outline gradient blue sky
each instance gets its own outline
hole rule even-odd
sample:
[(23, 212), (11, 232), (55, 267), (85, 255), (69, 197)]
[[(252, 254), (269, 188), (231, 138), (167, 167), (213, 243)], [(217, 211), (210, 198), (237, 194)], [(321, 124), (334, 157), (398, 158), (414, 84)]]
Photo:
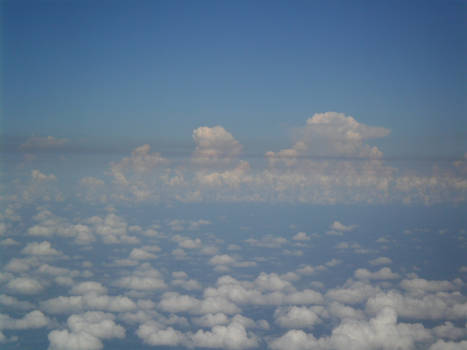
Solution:
[(391, 130), (391, 136), (373, 143), (383, 147), (387, 156), (434, 156), (461, 157), (467, 148), (467, 90), (465, 81), (467, 56), (467, 3), (463, 1), (151, 1), (2, 1), (2, 138), (19, 145), (30, 136), (66, 137), (77, 143), (111, 147), (121, 145), (135, 146), (147, 142), (163, 149), (192, 147), (191, 130), (203, 125), (223, 125), (253, 154), (290, 145), (290, 129), (302, 125), (308, 117), (318, 112), (335, 111), (354, 116), (361, 123), (385, 127)]

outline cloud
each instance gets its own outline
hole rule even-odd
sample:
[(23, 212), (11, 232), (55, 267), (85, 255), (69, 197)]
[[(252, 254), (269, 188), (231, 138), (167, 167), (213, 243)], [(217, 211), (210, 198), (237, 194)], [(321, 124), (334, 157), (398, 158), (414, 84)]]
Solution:
[(345, 225), (341, 223), (338, 221), (334, 221), (330, 227), (333, 230), (345, 232), (352, 231), (358, 226), (355, 225)]
[(379, 270), (374, 272), (370, 272), (369, 270), (365, 269), (357, 269), (354, 274), (354, 275), (357, 279), (364, 280), (368, 279), (379, 280), (388, 280), (395, 279), (399, 278), (399, 275), (391, 271), (391, 269), (387, 267), (384, 267)]
[(103, 295), (107, 294), (107, 288), (104, 287), (101, 283), (92, 281), (85, 281), (87, 282), (82, 282), (74, 286), (71, 290), (71, 294), (78, 295), (83, 295), (91, 293), (94, 294), (99, 295)]
[(368, 299), (366, 303), (366, 311), (372, 314), (377, 313), (385, 307), (389, 307), (395, 310), (400, 317), (411, 319), (433, 320), (440, 319), (449, 320), (462, 319), (467, 317), (467, 303), (463, 297), (457, 293), (442, 293), (430, 294), (422, 296), (416, 295), (405, 295), (393, 290), (385, 292), (380, 292)]
[(455, 342), (449, 341), (447, 342), (443, 340), (438, 340), (436, 343), (430, 346), (429, 350), (466, 350), (467, 348), (467, 340), (464, 340), (460, 342)]
[(38, 281), (32, 278), (24, 277), (18, 277), (8, 282), (7, 287), (10, 291), (15, 292), (20, 294), (31, 295), (40, 293), (45, 288)]
[(310, 237), (304, 232), (299, 232), (293, 236), (292, 239), (298, 241), (306, 241), (310, 240)]
[(327, 112), (325, 113), (317, 113), (307, 120), (305, 126), (297, 130), (297, 140), (292, 148), (282, 150), (276, 153), (270, 151), (266, 154), (272, 165), (280, 160), (289, 166), (295, 164), (297, 158), (310, 156), (321, 157), (358, 157), (376, 159), (382, 156), (381, 151), (376, 147), (372, 147), (364, 143), (363, 140), (386, 137), (390, 131), (381, 127), (373, 127), (357, 122), (353, 117), (334, 112)]
[(225, 326), (221, 325), (214, 326), (210, 331), (199, 330), (194, 334), (192, 336), (192, 342), (195, 347), (215, 348), (220, 348), (232, 350), (238, 350), (252, 348), (258, 346), (258, 341), (256, 336), (245, 329), (244, 325), (234, 319), (231, 323)]
[(9, 330), (22, 330), (36, 328), (40, 328), (44, 327), (48, 325), (50, 321), (41, 311), (36, 310), (26, 314), (25, 316), (19, 319), (14, 319), (9, 316), (4, 314), (0, 314), (0, 330), (6, 329)]
[(192, 135), (196, 146), (195, 150), (192, 156), (192, 160), (195, 164), (208, 166), (228, 164), (241, 153), (242, 147), (236, 139), (227, 131), (221, 126), (208, 127), (204, 126), (194, 130)]
[(307, 307), (302, 307), (292, 306), (294, 307), (282, 308), (278, 308), (274, 313), (275, 322), (279, 325), (284, 328), (313, 328), (315, 324), (321, 323), (321, 320), (317, 314), (311, 308)]
[(147, 264), (144, 264), (137, 269), (138, 270), (133, 271), (131, 275), (122, 277), (115, 281), (115, 285), (122, 288), (130, 289), (140, 291), (153, 291), (168, 288), (163, 278), (161, 273)]
[(385, 308), (373, 318), (368, 321), (363, 320), (345, 319), (334, 329), (329, 337), (317, 338), (310, 334), (297, 330), (291, 330), (282, 336), (271, 341), (270, 344), (271, 349), (278, 350), (309, 350), (313, 349), (354, 350), (371, 350), (375, 349), (386, 350), (400, 349), (401, 350), (412, 350), (416, 342), (429, 342), (432, 338), (430, 332), (424, 328), (421, 324), (411, 324), (397, 323), (397, 314), (393, 309)]
[(33, 308), (33, 304), (27, 301), (23, 301), (19, 300), (16, 298), (8, 295), (2, 294), (0, 294), (0, 304), (4, 306), (5, 307), (11, 308), (19, 310), (28, 310)]
[(136, 310), (137, 307), (134, 301), (125, 296), (116, 296), (100, 295), (91, 292), (83, 295), (66, 297), (67, 296), (61, 296), (43, 301), (40, 303), (41, 309), (50, 314), (64, 314), (76, 312), (81, 312), (89, 310), (97, 310), (109, 312), (127, 312)]
[(22, 251), (23, 254), (31, 255), (36, 256), (54, 256), (61, 255), (61, 253), (55, 249), (51, 247), (51, 246), (50, 242), (46, 241), (44, 241), (40, 243), (35, 242), (27, 244), (25, 248)]
[(25, 151), (34, 151), (49, 150), (61, 148), (61, 147), (69, 142), (69, 140), (65, 138), (56, 138), (52, 136), (48, 136), (46, 137), (31, 137), (24, 143), (20, 146), (20, 150)]
[(33, 169), (31, 173), (32, 179), (38, 182), (54, 181), (56, 180), (56, 176), (53, 174), (51, 174), (47, 175), (43, 173), (36, 169)]
[(103, 348), (102, 339), (108, 339), (117, 338), (121, 339), (125, 337), (125, 329), (114, 322), (114, 315), (100, 312), (86, 312), (85, 314), (73, 315), (68, 318), (67, 323), (69, 330), (55, 330), (49, 333), (48, 337), (50, 345), (48, 350), (99, 350)]
[(155, 346), (174, 346), (179, 345), (185, 342), (185, 336), (180, 332), (176, 330), (171, 327), (165, 328), (156, 322), (150, 321), (139, 326), (136, 332), (137, 336), (142, 339), (144, 343)]

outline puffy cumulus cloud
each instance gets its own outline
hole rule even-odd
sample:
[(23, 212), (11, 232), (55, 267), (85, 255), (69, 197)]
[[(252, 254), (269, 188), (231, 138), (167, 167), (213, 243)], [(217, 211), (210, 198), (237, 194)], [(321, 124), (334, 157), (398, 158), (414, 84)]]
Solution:
[(209, 263), (213, 265), (230, 265), (235, 263), (235, 259), (229, 255), (225, 254), (221, 254), (223, 255), (216, 255), (209, 260)]
[(347, 232), (355, 230), (355, 228), (358, 226), (354, 225), (345, 225), (338, 221), (334, 221), (330, 226), (330, 231), (327, 232), (327, 234), (342, 234), (342, 232)]
[(292, 239), (298, 241), (306, 241), (310, 240), (310, 237), (304, 232), (299, 232), (293, 236)]
[(321, 349), (346, 350), (391, 350), (395, 349), (406, 350), (412, 350), (418, 342), (424, 344), (432, 340), (431, 333), (420, 324), (406, 324), (397, 322), (397, 314), (393, 309), (385, 308), (377, 315), (368, 321), (364, 320), (344, 319), (332, 332), (330, 336), (316, 339), (313, 335), (297, 330), (292, 330), (280, 337), (271, 341), (270, 344), (271, 349), (282, 350), (282, 349), (295, 350)]
[(151, 148), (149, 144), (145, 144), (134, 149), (130, 157), (123, 158), (120, 162), (116, 163), (112, 163), (112, 171), (116, 173), (114, 173), (115, 181), (119, 181), (119, 176), (115, 175), (128, 169), (136, 172), (137, 173), (143, 173), (148, 171), (161, 164), (165, 164), (168, 160), (164, 158), (158, 153), (150, 153)]
[(321, 320), (317, 313), (312, 310), (312, 308), (306, 307), (302, 307), (292, 306), (294, 307), (282, 308), (278, 308), (274, 313), (275, 322), (279, 325), (284, 328), (312, 328), (316, 324), (321, 323)]
[(271, 274), (261, 273), (253, 282), (247, 281), (240, 281), (228, 275), (220, 277), (217, 281), (217, 286), (204, 289), (204, 296), (208, 298), (219, 298), (227, 300), (240, 305), (244, 304), (261, 305), (280, 305), (284, 304), (291, 305), (296, 305), (319, 304), (323, 302), (323, 298), (320, 293), (309, 289), (298, 291), (288, 281), (276, 274)]
[(234, 314), (240, 312), (240, 309), (231, 301), (221, 296), (215, 295), (206, 295), (204, 299), (198, 299), (188, 295), (184, 295), (174, 292), (168, 292), (163, 294), (159, 305), (160, 309), (169, 312), (175, 313), (184, 312), (182, 313), (200, 314), (219, 313)]
[(188, 275), (185, 272), (181, 271), (177, 271), (172, 273), (172, 275), (174, 278), (171, 283), (174, 286), (182, 288), (186, 290), (198, 290), (202, 288), (200, 283), (197, 281), (193, 279), (188, 279)]
[(262, 272), (258, 276), (255, 280), (255, 285), (258, 286), (261, 290), (276, 291), (285, 290), (289, 290), (293, 288), (290, 282), (281, 278), (278, 274), (274, 273), (269, 274)]
[(115, 285), (119, 287), (133, 290), (146, 292), (158, 290), (167, 288), (166, 284), (161, 273), (157, 270), (151, 267), (149, 264), (145, 263), (137, 269), (133, 271), (131, 275), (122, 277), (115, 281)]
[(14, 309), (21, 310), (28, 310), (33, 308), (33, 304), (27, 301), (18, 300), (17, 298), (8, 295), (2, 294), (0, 294), (0, 303), (2, 306)]
[[(54, 214), (47, 209), (39, 208), (38, 210), (38, 214), (32, 218), (38, 223), (30, 227), (27, 230), (28, 235), (35, 236), (50, 237), (55, 235), (70, 238), (74, 238), (75, 243), (82, 245), (85, 245), (95, 241), (95, 238), (89, 226), (82, 223), (76, 224), (71, 224), (65, 219)], [(97, 224), (96, 220), (90, 220), (96, 224)]]
[(421, 296), (419, 295), (405, 295), (395, 290), (391, 290), (387, 292), (380, 292), (368, 299), (366, 303), (366, 311), (370, 313), (375, 314), (386, 307), (394, 309), (400, 317), (411, 319), (432, 320), (443, 319), (447, 320), (464, 319), (467, 317), (467, 301), (465, 297), (458, 292), (446, 293), (448, 292), (440, 292)]
[(198, 238), (192, 239), (178, 235), (173, 236), (173, 240), (177, 242), (180, 248), (187, 249), (194, 249), (199, 248), (203, 245), (202, 244), (201, 240)]
[(139, 260), (149, 260), (157, 258), (158, 257), (154, 254), (147, 251), (143, 249), (137, 248), (133, 248), (129, 256), (130, 259)]
[(429, 350), (466, 350), (467, 348), (467, 340), (465, 340), (458, 342), (447, 341), (447, 342), (443, 340), (438, 340), (436, 343), (430, 346)]
[(165, 327), (159, 323), (154, 321), (149, 321), (139, 326), (136, 332), (137, 336), (142, 339), (144, 343), (154, 346), (173, 346), (180, 345), (186, 342), (186, 338), (184, 334), (179, 331), (174, 329), (171, 327)]
[(392, 272), (390, 268), (386, 267), (384, 267), (379, 270), (374, 272), (370, 272), (369, 270), (365, 269), (357, 269), (354, 274), (354, 275), (357, 279), (364, 280), (389, 280), (396, 279), (400, 277), (397, 273)]
[(74, 333), (67, 330), (55, 330), (50, 332), (48, 336), (49, 344), (48, 350), (99, 350), (103, 348), (102, 341), (90, 334), (86, 333)]
[(169, 162), (166, 158), (162, 157), (159, 152), (150, 153), (151, 146), (146, 144), (134, 149), (130, 157), (125, 157), (118, 162), (111, 163), (111, 168), (110, 172), (112, 176), (116, 192), (111, 195), (112, 198), (118, 200), (134, 200), (139, 201), (148, 199), (157, 196), (157, 190), (161, 187), (154, 184), (154, 179), (161, 180), (160, 176), (155, 176), (151, 173), (156, 169), (164, 169)]
[(128, 235), (128, 225), (124, 219), (113, 213), (111, 213), (102, 218), (98, 216), (91, 217), (86, 221), (91, 225), (92, 225), (95, 231), (105, 244), (113, 244), (124, 243), (135, 244), (140, 242), (136, 237)]
[(252, 261), (240, 261), (238, 257), (233, 257), (227, 254), (222, 254), (220, 255), (216, 255), (212, 257), (209, 261), (209, 264), (215, 266), (215, 270), (219, 272), (223, 272), (227, 271), (232, 267), (247, 267), (256, 266), (256, 262)]
[(100, 312), (88, 312), (80, 315), (73, 315), (68, 318), (67, 323), (69, 330), (55, 330), (49, 333), (48, 337), (49, 341), (49, 350), (99, 350), (104, 347), (100, 339), (125, 338), (125, 329), (114, 322), (114, 315)]
[(328, 306), (327, 312), (328, 310), (329, 314), (329, 315), (340, 319), (351, 319), (362, 320), (366, 318), (364, 312), (361, 310), (342, 304), (338, 302), (331, 302)]
[(199, 330), (194, 334), (192, 335), (191, 340), (195, 347), (214, 348), (221, 348), (225, 349), (238, 350), (257, 347), (259, 343), (257, 337), (252, 333), (247, 331), (242, 323), (234, 319), (229, 325), (219, 325), (215, 326), (209, 331)]
[(68, 318), (67, 323), (70, 330), (75, 333), (85, 332), (102, 339), (119, 338), (125, 338), (125, 329), (114, 322), (115, 317), (112, 314), (100, 312), (87, 312), (80, 315), (73, 315)]
[(83, 295), (91, 293), (94, 294), (99, 295), (103, 295), (107, 294), (107, 288), (104, 287), (101, 283), (92, 281), (85, 281), (87, 282), (82, 282), (76, 285), (71, 289), (71, 293), (75, 295)]
[(136, 310), (137, 306), (135, 302), (126, 296), (117, 296), (99, 295), (95, 293), (87, 293), (83, 295), (73, 296), (67, 297), (61, 296), (43, 301), (40, 303), (41, 309), (50, 314), (64, 314), (80, 312), (91, 310), (95, 310), (111, 312), (128, 312)]
[(26, 246), (22, 251), (23, 254), (38, 256), (54, 256), (61, 255), (61, 253), (57, 250), (51, 247), (51, 246), (50, 242), (46, 241), (44, 241), (39, 243), (35, 242), (30, 243), (26, 245)]
[(318, 349), (320, 350), (325, 349), (325, 341), (321, 341), (317, 339), (310, 333), (306, 333), (301, 330), (291, 330), (287, 332), (287, 333), (280, 337), (269, 342), (269, 347), (274, 350), (313, 350)]
[(31, 176), (33, 180), (39, 182), (52, 181), (56, 180), (56, 176), (54, 174), (50, 174), (48, 175), (43, 173), (36, 169), (35, 169), (31, 171)]
[(24, 317), (17, 319), (12, 318), (8, 315), (4, 314), (0, 314), (0, 331), (5, 329), (10, 330), (23, 330), (27, 329), (40, 328), (44, 327), (48, 325), (50, 321), (41, 311), (36, 310), (26, 314)]
[(388, 135), (390, 130), (380, 127), (373, 127), (357, 122), (353, 117), (334, 112), (327, 112), (325, 113), (317, 113), (307, 120), (306, 125), (297, 131), (298, 138), (292, 148), (283, 150), (277, 153), (269, 152), (267, 154), (271, 162), (282, 160), (289, 164), (298, 157), (314, 156), (335, 157), (352, 157), (379, 158), (383, 155), (377, 147), (372, 147), (364, 143), (364, 140), (384, 137)]
[(104, 181), (100, 179), (93, 177), (85, 177), (80, 180), (80, 184), (85, 186), (89, 186), (92, 187), (104, 185)]
[(420, 278), (415, 278), (411, 279), (406, 279), (402, 280), (400, 284), (402, 288), (414, 294), (423, 294), (431, 292), (437, 292), (457, 290), (461, 288), (464, 284), (462, 280), (458, 279), (452, 282), (448, 281), (427, 280)]
[(227, 131), (222, 126), (208, 127), (204, 126), (198, 128), (193, 131), (193, 137), (196, 147), (192, 157), (194, 163), (202, 165), (220, 165), (229, 163), (240, 154), (242, 147), (236, 139)]
[(242, 160), (233, 168), (222, 171), (208, 171), (204, 170), (202, 171), (198, 171), (195, 176), (195, 184), (206, 187), (205, 189), (212, 188), (216, 189), (216, 190), (220, 189), (224, 186), (235, 189), (242, 185), (252, 184), (255, 180), (253, 176), (249, 174), (250, 166), (248, 162)]
[(413, 349), (416, 342), (428, 342), (432, 338), (430, 332), (424, 328), (421, 324), (411, 324), (397, 323), (397, 314), (392, 308), (384, 308), (373, 318), (368, 321), (357, 321), (349, 319), (345, 319), (338, 327), (333, 330), (329, 342), (329, 348), (347, 350), (369, 350), (373, 349), (390, 350), (396, 349), (405, 350)]
[(260, 238), (261, 239), (250, 238), (244, 241), (250, 245), (258, 247), (267, 248), (276, 248), (280, 247), (288, 242), (286, 238), (269, 235), (267, 235)]
[(456, 327), (452, 322), (446, 321), (444, 324), (437, 326), (432, 329), (433, 333), (436, 337), (441, 338), (453, 340), (457, 340), (462, 338), (467, 337), (467, 324), (462, 328)]
[(69, 142), (69, 140), (65, 138), (58, 138), (51, 136), (45, 137), (32, 137), (28, 139), (20, 146), (20, 150), (29, 152), (33, 151), (50, 150), (60, 148)]
[(39, 261), (38, 261), (37, 257), (31, 257), (29, 258), (14, 258), (9, 261), (4, 268), (5, 271), (17, 272), (17, 273), (21, 272), (25, 272), (39, 265)]
[(20, 277), (12, 279), (8, 282), (7, 287), (9, 290), (16, 293), (30, 295), (37, 294), (43, 291), (44, 288), (40, 282), (35, 279), (27, 277)]
[(359, 281), (354, 281), (350, 280), (341, 287), (333, 288), (326, 292), (326, 298), (346, 304), (355, 304), (360, 303), (377, 294), (381, 291), (380, 288), (371, 285), (371, 284)]

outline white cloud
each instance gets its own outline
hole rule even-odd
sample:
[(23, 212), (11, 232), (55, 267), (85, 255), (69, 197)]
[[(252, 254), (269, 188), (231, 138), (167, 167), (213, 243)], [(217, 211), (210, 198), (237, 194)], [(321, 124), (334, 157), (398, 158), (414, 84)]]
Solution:
[(317, 113), (307, 120), (306, 125), (297, 131), (297, 140), (292, 148), (283, 150), (277, 153), (272, 152), (268, 152), (267, 155), (273, 162), (279, 159), (284, 159), (289, 165), (296, 157), (309, 155), (318, 156), (334, 156), (376, 158), (381, 157), (382, 153), (377, 147), (372, 147), (362, 142), (367, 139), (386, 137), (389, 134), (390, 130), (380, 127), (371, 127), (356, 121), (353, 117), (334, 112), (327, 112), (325, 113)]
[(18, 277), (8, 282), (7, 287), (11, 291), (16, 293), (29, 295), (32, 294), (37, 294), (41, 292), (44, 288), (38, 281), (32, 278), (24, 277)]
[(428, 292), (435, 292), (450, 291), (460, 289), (464, 283), (459, 279), (454, 282), (446, 281), (428, 280), (420, 278), (415, 278), (413, 279), (406, 279), (402, 280), (400, 284), (402, 288), (414, 294), (424, 294)]
[(338, 221), (334, 221), (331, 225), (330, 228), (333, 230), (345, 232), (352, 231), (358, 226), (354, 225), (345, 225)]
[(66, 297), (62, 296), (46, 300), (40, 303), (41, 309), (50, 314), (63, 314), (81, 312), (89, 310), (98, 310), (110, 312), (125, 312), (134, 311), (137, 307), (134, 301), (125, 296), (117, 296), (99, 295), (95, 293), (88, 293), (84, 295)]
[(433, 332), (436, 337), (441, 338), (453, 340), (458, 340), (463, 338), (467, 336), (467, 324), (462, 328), (456, 327), (452, 322), (446, 321), (444, 324), (437, 326), (433, 328)]
[(56, 138), (52, 136), (48, 136), (46, 137), (32, 137), (28, 139), (25, 143), (20, 146), (20, 149), (24, 151), (34, 151), (54, 149), (60, 148), (64, 145), (70, 141), (65, 138)]
[(404, 295), (396, 291), (392, 290), (387, 292), (381, 292), (369, 298), (366, 304), (366, 311), (370, 313), (374, 314), (386, 307), (390, 307), (397, 311), (398, 316), (412, 319), (443, 319), (447, 320), (462, 319), (467, 317), (467, 301), (457, 292), (450, 293), (442, 292), (420, 296), (421, 295)]
[(310, 237), (304, 232), (299, 232), (293, 236), (292, 239), (298, 241), (305, 241), (310, 240)]
[(49, 346), (48, 350), (99, 350), (103, 348), (102, 342), (97, 338), (90, 334), (86, 333), (74, 333), (67, 330), (55, 330), (50, 332), (48, 336), (49, 342)]
[(214, 326), (210, 331), (199, 330), (194, 334), (192, 336), (192, 342), (195, 347), (215, 348), (220, 348), (232, 350), (237, 350), (258, 347), (258, 342), (257, 337), (253, 334), (248, 332), (242, 324), (234, 320), (229, 324), (225, 326), (221, 325)]
[(443, 340), (438, 340), (436, 343), (431, 346), (430, 346), (429, 350), (467, 350), (467, 340), (464, 340), (460, 342), (455, 342), (449, 341), (447, 342)]
[(286, 308), (278, 308), (274, 313), (275, 322), (279, 325), (284, 328), (312, 328), (316, 324), (321, 323), (321, 319), (319, 317), (311, 308), (307, 307), (301, 307), (294, 306)]
[(133, 248), (129, 256), (130, 259), (141, 260), (149, 260), (157, 258), (158, 257), (154, 254), (146, 251), (146, 250), (138, 248)]
[(242, 149), (242, 147), (234, 137), (221, 126), (207, 127), (203, 126), (198, 128), (193, 131), (193, 139), (196, 145), (196, 148), (192, 156), (193, 162), (202, 165), (212, 165), (227, 164), (231, 162), (232, 158), (238, 156)]
[(40, 328), (44, 327), (48, 325), (50, 321), (41, 311), (36, 310), (26, 314), (25, 316), (19, 319), (14, 319), (9, 316), (5, 314), (0, 314), (0, 330), (6, 329), (9, 330), (20, 330), (36, 328)]
[(173, 327), (164, 328), (158, 323), (153, 321), (149, 321), (139, 326), (136, 332), (139, 338), (140, 338), (147, 344), (155, 346), (174, 346), (182, 344), (185, 340), (184, 335), (180, 332), (172, 328)]
[(384, 267), (379, 270), (374, 272), (370, 272), (369, 270), (360, 268), (355, 271), (354, 275), (357, 279), (366, 280), (371, 280), (369, 279), (378, 280), (390, 280), (399, 278), (399, 274), (392, 272), (390, 268), (386, 267)]
[(115, 285), (122, 288), (131, 289), (139, 291), (151, 291), (168, 288), (160, 272), (152, 267), (146, 263), (141, 266), (130, 275), (122, 277), (115, 281)]
[(51, 247), (51, 246), (50, 242), (46, 241), (44, 241), (39, 243), (35, 242), (30, 243), (26, 245), (26, 246), (22, 251), (23, 254), (38, 256), (52, 256), (61, 255), (61, 253), (55, 249)]
[(56, 180), (56, 176), (53, 174), (51, 174), (47, 175), (43, 173), (36, 169), (34, 169), (33, 171), (32, 169), (31, 175), (33, 179), (34, 180), (39, 182), (52, 181)]
[(0, 304), (6, 307), (21, 310), (28, 310), (33, 308), (33, 304), (27, 301), (18, 300), (17, 298), (8, 295), (2, 294), (0, 294)]
[(107, 294), (107, 288), (104, 287), (101, 283), (92, 281), (85, 281), (87, 282), (82, 282), (76, 285), (71, 289), (71, 293), (75, 295), (83, 295), (91, 293), (99, 295), (103, 295)]
[(376, 349), (385, 350), (391, 350), (395, 349), (406, 350), (412, 350), (417, 342), (428, 342), (432, 338), (430, 332), (424, 328), (421, 324), (411, 324), (397, 323), (397, 315), (393, 309), (385, 308), (375, 317), (368, 321), (362, 320), (344, 319), (341, 324), (334, 329), (329, 337), (325, 337), (317, 339), (313, 335), (297, 330), (291, 330), (284, 335), (270, 342), (271, 349), (280, 350), (310, 350), (314, 349), (345, 350), (372, 350)]
[(67, 324), (70, 330), (55, 330), (49, 333), (49, 350), (99, 350), (104, 347), (100, 339), (125, 338), (125, 329), (114, 322), (114, 315), (100, 312), (88, 312), (80, 315), (73, 315), (68, 318)]

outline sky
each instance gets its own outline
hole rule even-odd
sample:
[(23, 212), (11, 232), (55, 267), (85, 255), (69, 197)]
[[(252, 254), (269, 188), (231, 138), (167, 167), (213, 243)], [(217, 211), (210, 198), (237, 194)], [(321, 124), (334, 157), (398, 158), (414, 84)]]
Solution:
[(0, 3), (0, 345), (1, 349), (86, 350), (117, 349), (420, 350), (467, 350), (467, 117), (467, 32), (466, 1), (239, 1), (5, 0)]

